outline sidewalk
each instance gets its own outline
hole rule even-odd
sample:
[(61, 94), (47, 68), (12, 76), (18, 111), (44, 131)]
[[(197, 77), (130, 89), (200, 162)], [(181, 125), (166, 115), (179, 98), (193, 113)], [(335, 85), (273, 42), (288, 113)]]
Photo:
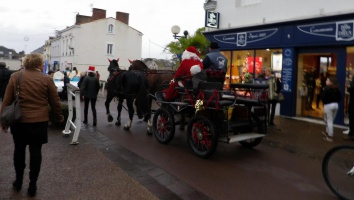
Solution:
[[(80, 145), (69, 145), (73, 135), (67, 138), (63, 137), (62, 130), (49, 128), (49, 143), (43, 146), (43, 159), (41, 172), (38, 183), (38, 192), (35, 199), (126, 199), (209, 199), (208, 197), (192, 188), (148, 161), (120, 146), (100, 132), (90, 126), (82, 126), (79, 138)], [(262, 140), (262, 145), (267, 145), (321, 161), (324, 154), (331, 148), (340, 144), (350, 144), (354, 145), (354, 141), (346, 141), (341, 138), (343, 129), (335, 127), (334, 143), (323, 141), (321, 133), (324, 128), (324, 124), (313, 123), (294, 119), (276, 116), (275, 121), (278, 127), (269, 127), (267, 136)], [(0, 199), (27, 199), (26, 190), (28, 186), (28, 167), (26, 168), (23, 188), (20, 193), (13, 192), (11, 185), (15, 175), (12, 162), (13, 146), (11, 134), (1, 134), (0, 146)]]
[(268, 128), (268, 134), (263, 140), (262, 144), (266, 144), (272, 146), (276, 148), (281, 148), (293, 153), (300, 154), (309, 158), (321, 160), (327, 151), (335, 146), (343, 144), (354, 145), (354, 141), (343, 140), (344, 135), (345, 136), (342, 132), (348, 128), (344, 127), (334, 126), (334, 139), (333, 143), (324, 141), (321, 132), (325, 130), (325, 126), (323, 120), (312, 120), (304, 118), (293, 118), (281, 117), (277, 116), (274, 121), (277, 126)]
[[(96, 146), (87, 141), (87, 136), (91, 129), (82, 130), (80, 134), (80, 145), (68, 145), (73, 137), (64, 138), (61, 130), (49, 129), (49, 142), (43, 146), (42, 153), (42, 166), (40, 176), (37, 184), (38, 188), (36, 197), (32, 199), (51, 199), (55, 200), (70, 199), (83, 199), (87, 200), (94, 199), (145, 199), (152, 200), (158, 198), (135, 180), (104, 155), (100, 151)], [(5, 134), (1, 131), (0, 150), (1, 154), (0, 159), (0, 199), (27, 199), (26, 193), (28, 186), (28, 160), (26, 168), (23, 187), (20, 193), (12, 191), (12, 185), (15, 175), (12, 158), (13, 152), (13, 141), (10, 133)]]

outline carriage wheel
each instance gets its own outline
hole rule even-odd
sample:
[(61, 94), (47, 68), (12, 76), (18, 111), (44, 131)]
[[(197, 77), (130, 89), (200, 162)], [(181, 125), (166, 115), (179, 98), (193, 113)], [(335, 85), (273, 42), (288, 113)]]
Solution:
[(217, 141), (218, 143), (217, 137), (213, 123), (206, 117), (201, 115), (197, 115), (199, 116), (194, 116), (189, 123), (187, 129), (187, 137), (189, 144), (189, 145), (197, 156), (203, 158), (207, 158), (211, 156), (215, 151), (217, 146)]
[(159, 108), (155, 113), (153, 119), (153, 132), (155, 137), (159, 142), (163, 144), (167, 144), (173, 139), (175, 131), (175, 124), (173, 116), (171, 115), (169, 111), (164, 108)]
[[(252, 120), (252, 124), (250, 125), (252, 130), (250, 131), (253, 131), (255, 125), (257, 128), (257, 132), (261, 134), (264, 134), (265, 132), (263, 123), (259, 118), (257, 115), (256, 117), (253, 113)], [(248, 148), (252, 148), (256, 146), (261, 143), (261, 142), (263, 138), (261, 136), (260, 138), (256, 138), (242, 141), (239, 142), (242, 146)], [(239, 134), (239, 132), (238, 132), (234, 134)]]

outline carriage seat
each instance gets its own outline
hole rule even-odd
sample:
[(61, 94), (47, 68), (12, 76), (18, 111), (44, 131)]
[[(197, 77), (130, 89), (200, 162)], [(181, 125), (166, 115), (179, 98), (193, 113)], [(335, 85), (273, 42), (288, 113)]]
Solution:
[(200, 92), (204, 97), (204, 105), (208, 107), (216, 107), (218, 102), (218, 107), (222, 107), (229, 106), (234, 104), (234, 100), (224, 99), (222, 97), (222, 87), (223, 87), (222, 83), (218, 82), (200, 82), (199, 85)]

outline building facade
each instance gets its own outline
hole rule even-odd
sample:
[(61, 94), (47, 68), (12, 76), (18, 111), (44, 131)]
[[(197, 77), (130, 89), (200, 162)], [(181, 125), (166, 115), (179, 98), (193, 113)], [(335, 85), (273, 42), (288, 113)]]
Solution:
[(60, 69), (62, 71), (68, 67), (71, 69), (75, 67), (80, 71), (86, 71), (89, 65), (95, 66), (97, 71), (101, 74), (101, 79), (105, 81), (108, 76), (107, 68), (109, 64), (108, 59), (119, 59), (119, 64), (121, 68), (126, 69), (129, 67), (129, 60), (141, 59), (142, 43), (142, 33), (139, 31), (129, 26), (129, 13), (116, 12), (116, 18), (106, 18), (106, 11), (101, 9), (93, 8), (92, 16), (85, 16), (77, 14), (75, 24), (57, 32), (55, 37), (51, 39), (51, 44), (50, 53), (51, 57), (50, 64), (54, 70)]
[(203, 33), (209, 40), (218, 42), (224, 55), (228, 57), (229, 62), (227, 79), (228, 83), (239, 82), (242, 78), (243, 71), (247, 71), (253, 74), (253, 77), (257, 77), (265, 67), (271, 67), (276, 76), (281, 76), (282, 90), (286, 100), (280, 105), (280, 115), (294, 117), (305, 117), (322, 119), (324, 115), (323, 110), (323, 105), (320, 98), (321, 85), (319, 80), (323, 74), (337, 77), (343, 97), (335, 123), (342, 125), (346, 123), (349, 97), (346, 91), (348, 83), (350, 70), (354, 61), (354, 11), (351, 6), (353, 2), (349, 0), (344, 0), (340, 2), (331, 0), (316, 1), (292, 0), (283, 1), (271, 0), (224, 0), (222, 1), (206, 1), (204, 5), (206, 12), (206, 23), (207, 31)]

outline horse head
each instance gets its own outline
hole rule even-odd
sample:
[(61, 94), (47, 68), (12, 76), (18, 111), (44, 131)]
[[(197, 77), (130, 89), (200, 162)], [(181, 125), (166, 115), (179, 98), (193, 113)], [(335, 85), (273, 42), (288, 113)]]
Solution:
[(110, 63), (108, 67), (108, 71), (111, 73), (114, 71), (116, 71), (120, 69), (119, 67), (118, 60), (119, 62), (119, 57), (118, 59), (114, 59), (112, 60), (108, 59), (109, 63)]
[(148, 66), (142, 61), (140, 60), (136, 60), (130, 61), (132, 60), (128, 59), (131, 65), (130, 64), (129, 70), (136, 70), (143, 71), (147, 71), (149, 70)]

